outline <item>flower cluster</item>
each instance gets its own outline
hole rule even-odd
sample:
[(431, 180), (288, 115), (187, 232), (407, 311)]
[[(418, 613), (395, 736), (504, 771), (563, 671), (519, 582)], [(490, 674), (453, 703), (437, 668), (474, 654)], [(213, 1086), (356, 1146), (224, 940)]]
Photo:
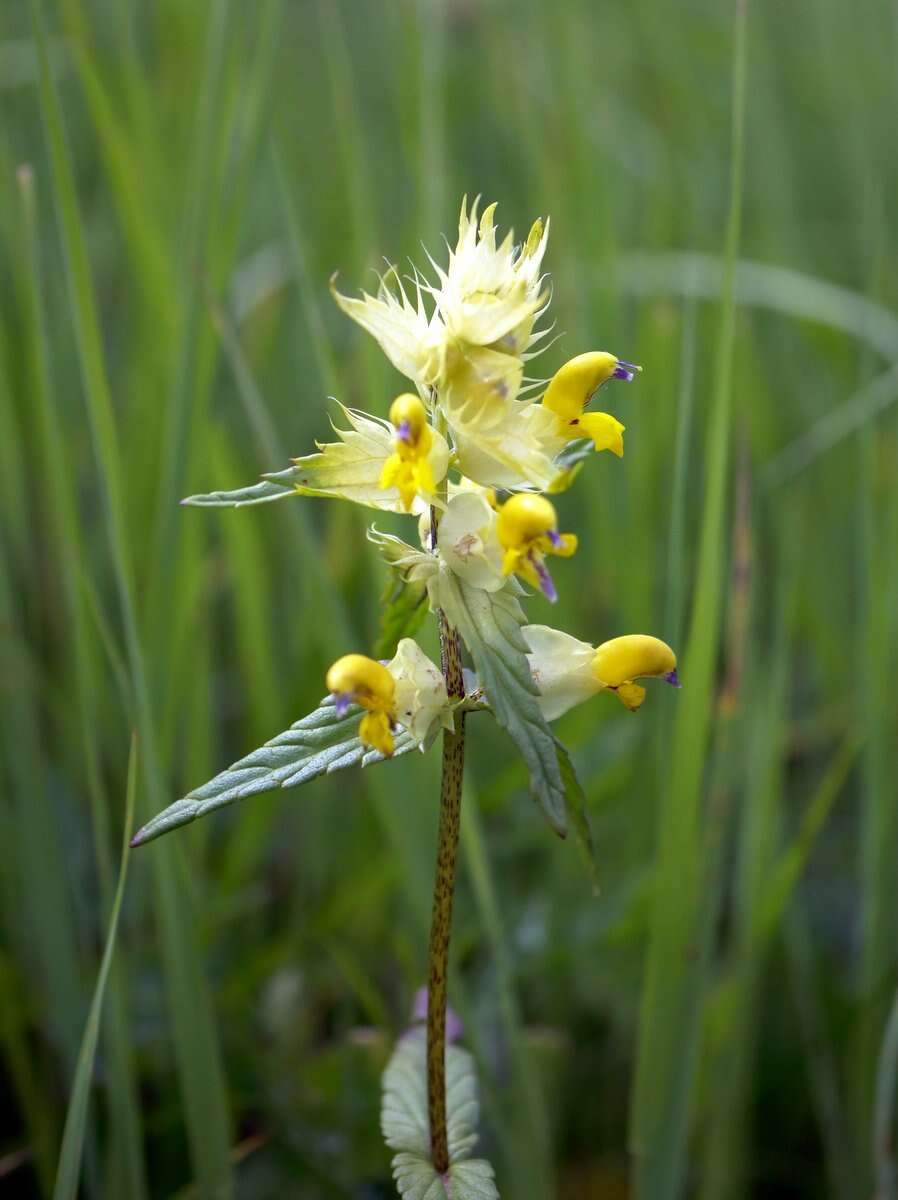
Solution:
[[(471, 588), (494, 593), (513, 586), (514, 576), (555, 602), (558, 594), (546, 559), (575, 554), (577, 536), (559, 531), (556, 510), (546, 495), (566, 489), (574, 477), (560, 456), (573, 443), (622, 456), (624, 425), (612, 415), (589, 407), (599, 390), (616, 379), (630, 383), (641, 368), (602, 350), (572, 357), (546, 384), (525, 378), (525, 366), (539, 351), (549, 328), (538, 327), (551, 299), (542, 266), (550, 224), (537, 219), (522, 246), (516, 246), (512, 232), (498, 240), (493, 203), (478, 217), (478, 203), (461, 207), (457, 242), (445, 269), (430, 259), (436, 278), (430, 283), (416, 268), (405, 282), (394, 268), (381, 278), (377, 294), (351, 298), (331, 286), (339, 307), (374, 336), (390, 361), (415, 387), (392, 400), (388, 421), (343, 409), (352, 429), (339, 431), (341, 442), (320, 446), (318, 454), (295, 460), (298, 492), (342, 496), (378, 509), (418, 514), (420, 541), (426, 552)], [(646, 691), (635, 679), (656, 676), (678, 685), (674, 652), (660, 640), (640, 634), (618, 638), (595, 647), (544, 625), (528, 625), (523, 630), (544, 716), (550, 720), (601, 690), (611, 689), (631, 711), (641, 706)], [(402, 725), (423, 747), (440, 725), (452, 728), (452, 706), (439, 670), (411, 639), (403, 639), (392, 662), (382, 664), (354, 653), (338, 660), (328, 673), (327, 684), (341, 710), (354, 703), (364, 710), (358, 732), (361, 740), (387, 757), (393, 752), (393, 730)], [(400, 542), (413, 569), (429, 574), (424, 558)]]

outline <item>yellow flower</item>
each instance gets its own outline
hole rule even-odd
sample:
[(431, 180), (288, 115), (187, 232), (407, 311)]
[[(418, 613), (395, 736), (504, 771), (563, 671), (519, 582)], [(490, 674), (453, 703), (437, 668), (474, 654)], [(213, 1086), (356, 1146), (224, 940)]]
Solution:
[(534, 586), (540, 588), (552, 603), (557, 599), (556, 589), (544, 562), (544, 555), (551, 554), (568, 557), (577, 550), (577, 537), (572, 534), (559, 534), (557, 528), (557, 515), (553, 505), (543, 497), (529, 493), (520, 493), (510, 498), (499, 511), (497, 522), (498, 539), (505, 551), (502, 569), (504, 575), (517, 574)]
[[(341, 405), (340, 409), (349, 425), (348, 429), (335, 428), (340, 442), (318, 444), (318, 453), (294, 459), (294, 486), (297, 492), (307, 495), (338, 497), (385, 511), (409, 511), (408, 494), (401, 496), (399, 488), (384, 482), (385, 467), (394, 456), (396, 431), (390, 423)], [(418, 512), (439, 501), (433, 494), (435, 485), (445, 477), (449, 462), (449, 446), (437, 431), (430, 429), (426, 461), (429, 475), (424, 471), (417, 472), (411, 498)], [(421, 496), (414, 499), (420, 484)]]
[(394, 750), (392, 727), (396, 720), (395, 703), (396, 684), (392, 674), (383, 664), (359, 654), (348, 654), (337, 660), (327, 672), (326, 684), (334, 699), (338, 715), (343, 715), (353, 703), (367, 710), (360, 723), (358, 735), (363, 743), (377, 750), (386, 757), (390, 757)]
[(638, 634), (621, 636), (601, 644), (595, 649), (594, 670), (602, 685), (615, 691), (622, 703), (631, 710), (639, 708), (645, 697), (645, 689), (633, 681), (638, 677), (660, 677), (675, 687), (679, 687), (676, 656), (668, 645), (656, 637)]
[[(431, 498), (437, 488), (432, 458), (435, 442), (434, 432), (427, 422), (427, 412), (419, 397), (410, 393), (403, 393), (391, 405), (389, 416), (395, 431), (393, 442), (396, 449), (384, 462), (378, 485), (383, 490), (397, 488), (403, 508), (409, 512), (417, 495)], [(444, 475), (446, 465), (441, 452), (438, 457)]]
[(621, 379), (630, 382), (641, 368), (602, 351), (593, 351), (576, 356), (563, 365), (550, 381), (542, 400), (543, 407), (555, 414), (558, 434), (570, 440), (582, 437), (592, 438), (596, 450), (609, 449), (619, 457), (623, 455), (623, 438), (624, 426), (610, 414), (602, 412), (585, 413), (584, 409), (597, 390), (610, 379)]
[(390, 757), (395, 750), (393, 730), (402, 725), (421, 747), (425, 744), (439, 725), (450, 730), (454, 728), (452, 711), (443, 677), (439, 669), (423, 652), (413, 639), (404, 638), (399, 641), (394, 659), (381, 663), (359, 654), (349, 654), (336, 661), (327, 673), (326, 683), (334, 699), (338, 715), (343, 715), (353, 703), (367, 710), (359, 725), (358, 736), (363, 743)]
[(645, 689), (633, 681), (643, 677), (659, 677), (676, 687), (680, 686), (676, 668), (676, 655), (666, 643), (650, 635), (626, 635), (601, 644), (596, 648), (565, 633), (543, 625), (528, 625), (521, 630), (530, 651), (528, 658), (532, 676), (540, 692), (542, 712), (548, 720), (552, 720), (602, 690), (613, 690), (624, 705), (632, 711), (640, 707), (645, 697)]

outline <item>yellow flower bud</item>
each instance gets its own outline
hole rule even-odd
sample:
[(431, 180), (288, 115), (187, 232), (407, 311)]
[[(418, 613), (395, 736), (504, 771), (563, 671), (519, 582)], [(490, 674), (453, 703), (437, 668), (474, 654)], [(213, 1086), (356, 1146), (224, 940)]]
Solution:
[(418, 396), (412, 393), (404, 393), (397, 397), (392, 404), (389, 411), (389, 419), (397, 431), (397, 439), (401, 442), (416, 444), (427, 426), (427, 414), (424, 404)]
[(676, 668), (677, 662), (675, 654), (665, 642), (649, 635), (625, 635), (603, 643), (597, 647), (593, 663), (593, 670), (596, 677), (603, 685), (616, 691), (619, 699), (631, 710), (637, 709), (644, 701), (645, 689), (633, 682), (638, 677), (662, 677), (674, 686), (680, 686)]
[(392, 756), (394, 745), (391, 729), (395, 718), (395, 680), (389, 670), (381, 663), (359, 654), (349, 654), (338, 659), (327, 672), (326, 685), (335, 698), (337, 714), (342, 716), (352, 703), (369, 710), (361, 721), (358, 733), (363, 743), (374, 748), (387, 757)]
[(530, 493), (520, 493), (511, 497), (499, 511), (497, 522), (497, 536), (505, 551), (502, 570), (504, 575), (517, 574), (533, 586), (540, 588), (546, 597), (553, 602), (558, 598), (550, 573), (544, 564), (544, 554), (552, 554), (569, 558), (577, 549), (576, 535), (557, 533), (557, 515), (553, 505), (542, 496)]
[(554, 506), (540, 494), (520, 493), (511, 497), (502, 507), (499, 512), (497, 529), (500, 542), (506, 549), (519, 547), (546, 535), (557, 527), (557, 515)]
[(329, 690), (336, 696), (346, 696), (349, 703), (354, 703), (373, 711), (390, 709), (394, 698), (395, 684), (392, 676), (384, 665), (361, 654), (348, 654), (337, 660), (327, 672), (326, 683)]
[(440, 452), (434, 457), (442, 469), (440, 479), (444, 474), (448, 458), (443, 440), (435, 437), (427, 419), (427, 411), (419, 397), (411, 393), (405, 393), (394, 399), (388, 416), (395, 429), (394, 452), (384, 462), (378, 485), (383, 490), (398, 488), (402, 507), (410, 512), (417, 495), (431, 498), (437, 486), (431, 455), (432, 449)]

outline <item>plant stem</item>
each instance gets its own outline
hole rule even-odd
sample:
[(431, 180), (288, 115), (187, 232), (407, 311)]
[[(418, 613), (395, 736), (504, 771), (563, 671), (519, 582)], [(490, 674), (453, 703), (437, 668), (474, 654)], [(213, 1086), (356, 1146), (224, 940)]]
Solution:
[[(464, 712), (456, 712), (454, 732), (444, 731), (437, 857), (428, 959), (427, 1048), (427, 1089), (432, 1162), (437, 1174), (444, 1175), (450, 1166), (446, 1119), (446, 1091), (445, 1068), (448, 957), (460, 822), (460, 813), (465, 743)], [(441, 611), (439, 616), (442, 669), (450, 700), (464, 697), (460, 640)]]

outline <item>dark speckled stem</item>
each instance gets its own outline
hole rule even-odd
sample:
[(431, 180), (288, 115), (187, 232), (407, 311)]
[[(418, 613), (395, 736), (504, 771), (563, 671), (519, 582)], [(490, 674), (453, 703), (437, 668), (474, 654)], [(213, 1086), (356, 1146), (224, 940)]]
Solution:
[[(445, 1061), (448, 956), (457, 858), (465, 742), (464, 712), (457, 712), (454, 732), (443, 733), (442, 775), (436, 871), (428, 957), (427, 1070), (428, 1110), (433, 1167), (442, 1176), (450, 1168), (446, 1118), (446, 1084)], [(439, 615), (440, 629), (441, 664), (450, 700), (464, 697), (460, 639), (441, 611)]]

